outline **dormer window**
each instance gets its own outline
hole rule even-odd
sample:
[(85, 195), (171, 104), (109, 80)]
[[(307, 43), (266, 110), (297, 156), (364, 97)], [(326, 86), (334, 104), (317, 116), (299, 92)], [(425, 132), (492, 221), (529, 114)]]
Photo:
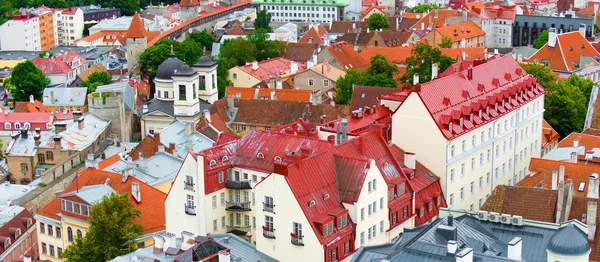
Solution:
[(27, 221), (27, 227), (29, 228), (32, 224), (32, 220), (30, 217)]
[(264, 154), (259, 152), (258, 154), (257, 152), (257, 158), (264, 159)]
[(21, 124), (17, 122), (14, 124), (16, 130), (20, 130), (21, 128)]
[(433, 200), (432, 201), (428, 203), (428, 210), (431, 211), (432, 211), (433, 203), (434, 203)]
[(482, 111), (483, 110), (479, 109), (478, 114), (479, 118), (482, 118)]
[(313, 200), (309, 202), (309, 207), (312, 207), (316, 205), (316, 202)]
[(425, 208), (423, 205), (420, 209), (419, 213), (421, 214), (419, 214), (422, 218), (424, 215)]
[(209, 165), (209, 166), (213, 166), (216, 165), (216, 161), (214, 160), (210, 160)]
[(441, 204), (441, 195), (438, 195), (437, 198), (437, 205), (440, 206)]
[(10, 238), (7, 238), (4, 242), (4, 247), (5, 249), (9, 247), (8, 246), (12, 243), (11, 242)]
[(11, 124), (7, 122), (3, 125), (5, 125), (5, 130), (10, 130), (11, 128)]
[(459, 120), (459, 125), (462, 129), (463, 127), (463, 120), (462, 116)]
[(495, 111), (499, 110), (498, 109), (498, 103), (495, 103)]
[(324, 200), (326, 200), (330, 198), (330, 195), (329, 194), (325, 194), (323, 197)]
[(222, 162), (225, 162), (229, 160), (228, 156), (223, 156), (222, 158)]
[(277, 156), (275, 156), (274, 159), (275, 162), (281, 162), (282, 161), (281, 157)]
[(21, 234), (21, 229), (17, 228), (15, 232), (15, 239), (17, 239)]
[(398, 186), (397, 191), (397, 195), (400, 196), (404, 194), (405, 192), (405, 184), (403, 183), (399, 185)]
[(25, 129), (28, 130), (30, 129), (30, 123), (25, 123), (24, 126)]

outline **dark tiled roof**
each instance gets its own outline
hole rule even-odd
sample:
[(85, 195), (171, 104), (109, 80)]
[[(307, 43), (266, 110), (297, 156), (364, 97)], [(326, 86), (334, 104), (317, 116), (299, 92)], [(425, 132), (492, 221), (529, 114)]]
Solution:
[(581, 133), (584, 134), (593, 136), (597, 136), (600, 137), (600, 129), (588, 128), (586, 129)]
[(380, 105), (379, 97), (392, 93), (399, 91), (394, 88), (377, 87), (367, 86), (354, 86), (350, 108), (351, 111), (356, 110), (360, 108), (364, 108), (367, 106), (371, 107), (375, 105)]
[(355, 21), (332, 21), (329, 32), (332, 33), (338, 33), (336, 34), (353, 32), (355, 30), (364, 28), (365, 22)]
[[(555, 219), (556, 202), (558, 197), (557, 191), (533, 188), (498, 185), (480, 209), (492, 212), (520, 215), (525, 219), (535, 220), (554, 223)], [(533, 198), (537, 201), (532, 201)]]
[(400, 22), (399, 26), (398, 26), (397, 30), (408, 30), (420, 20), (421, 19), (411, 18), (403, 18)]
[(289, 60), (293, 61), (302, 62), (306, 62), (312, 58), (313, 54), (319, 45), (318, 43), (289, 43), (286, 52), (283, 57)]

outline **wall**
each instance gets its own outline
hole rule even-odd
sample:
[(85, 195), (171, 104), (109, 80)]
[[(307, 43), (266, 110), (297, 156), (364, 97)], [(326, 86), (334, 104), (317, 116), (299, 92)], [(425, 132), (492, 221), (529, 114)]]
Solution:
[[(300, 89), (306, 89), (314, 91), (319, 91), (315, 94), (312, 94), (318, 98), (317, 103), (322, 103), (321, 98), (324, 93), (333, 88), (335, 88), (336, 80), (329, 79), (320, 74), (315, 72), (311, 70), (307, 70), (294, 76), (294, 86)], [(309, 87), (309, 81), (311, 78), (313, 81), (313, 85)], [(328, 80), (328, 86), (324, 86), (324, 80)], [(328, 66), (323, 69), (326, 70), (329, 66)]]
[[(198, 196), (203, 197), (204, 188), (203, 179), (204, 176), (203, 169), (198, 169), (199, 166), (202, 167), (189, 153), (184, 160), (165, 201), (166, 215), (166, 231), (179, 235), (183, 231), (187, 231), (197, 235), (204, 233), (205, 236), (207, 233), (200, 229), (201, 224), (200, 217), (203, 217), (204, 210), (197, 205), (195, 209), (197, 214), (196, 216), (187, 214), (185, 212), (185, 205), (187, 202), (186, 196), (189, 194), (194, 197), (194, 201), (198, 201)], [(184, 188), (184, 183), (186, 175), (189, 175), (193, 177), (194, 191), (189, 190)], [(198, 156), (198, 160), (201, 162), (202, 157)]]
[(41, 49), (40, 43), (39, 26), (38, 17), (33, 17), (35, 18), (24, 20), (10, 20), (0, 26), (0, 35), (5, 36), (12, 36), (10, 37), (0, 37), (0, 46), (3, 51), (40, 51)]
[(317, 59), (317, 63), (321, 63), (324, 61), (328, 61), (330, 65), (334, 66), (342, 70), (346, 71), (346, 70), (343, 66), (339, 64), (333, 55), (326, 49), (324, 49), (318, 54)]
[(120, 138), (122, 142), (130, 142), (133, 138), (132, 129), (133, 131), (133, 112), (127, 110), (126, 111), (122, 95), (114, 96), (112, 92), (107, 92), (110, 96), (105, 98), (99, 97), (93, 97), (93, 94), (88, 95), (88, 111), (104, 121), (111, 121), (110, 135)]
[[(232, 86), (235, 87), (251, 87), (259, 83), (260, 81), (244, 71), (243, 71), (238, 67), (234, 67), (229, 70), (229, 72), (228, 79), (232, 82)], [(234, 76), (235, 73), (235, 78)]]

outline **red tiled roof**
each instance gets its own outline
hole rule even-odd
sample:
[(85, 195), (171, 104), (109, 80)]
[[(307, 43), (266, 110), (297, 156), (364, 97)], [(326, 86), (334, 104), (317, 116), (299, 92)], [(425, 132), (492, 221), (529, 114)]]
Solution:
[(519, 215), (526, 219), (555, 223), (556, 205), (558, 195), (556, 190), (550, 190), (535, 188), (516, 187), (503, 185), (498, 185), (493, 191), (481, 208), (481, 210), (503, 214)]
[(500, 5), (493, 3), (484, 4), (483, 2), (474, 2), (465, 4), (465, 8), (469, 10), (473, 14), (484, 20), (502, 19), (514, 21), (516, 13), (516, 5), (512, 5), (508, 6), (504, 5)]
[[(411, 27), (414, 29), (420, 29), (422, 22), (425, 29), (429, 28), (430, 22), (430, 16), (431, 18), (432, 29), (438, 28), (446, 25), (446, 19), (451, 16), (461, 16), (460, 12), (456, 10), (439, 9), (435, 9), (430, 11), (427, 15), (424, 16), (421, 14), (416, 14), (415, 17), (410, 17), (410, 15), (405, 13), (404, 17), (410, 18), (414, 18), (418, 15), (422, 18)], [(436, 15), (437, 12), (437, 17)]]
[[(298, 101), (311, 102), (311, 90), (281, 89), (255, 88), (239, 87), (227, 87), (225, 95), (226, 96), (234, 95), (235, 96), (239, 95), (241, 99), (248, 99), (271, 100)], [(276, 97), (273, 99), (271, 99), (271, 95), (274, 91)]]
[(584, 190), (582, 192), (575, 190), (575, 195), (580, 196), (587, 196), (589, 177), (594, 173), (600, 173), (600, 166), (593, 164), (589, 165), (584, 162), (574, 163), (562, 161), (536, 158), (531, 158), (529, 168), (529, 170), (533, 175), (528, 176), (516, 185), (522, 187), (552, 189), (552, 174), (553, 170), (559, 170), (561, 166), (565, 166), (565, 181), (571, 179), (576, 190), (581, 182), (585, 182)]
[(108, 167), (114, 164), (120, 160), (121, 158), (119, 154), (115, 154), (99, 162), (98, 163), (98, 169), (103, 170)]
[(39, 101), (35, 99), (33, 104), (29, 102), (23, 102), (19, 101), (15, 102), (15, 107), (14, 112), (28, 112), (32, 113), (41, 112), (51, 112), (51, 110), (49, 109)]
[(338, 186), (340, 201), (348, 203), (354, 203), (359, 199), (360, 193), (364, 184), (367, 173), (370, 167), (369, 159), (359, 159), (341, 156), (336, 155), (334, 159), (337, 177), (338, 177)]
[(77, 58), (80, 60), (80, 64), (86, 66), (88, 62), (84, 57), (77, 53), (73, 51), (68, 51), (64, 53), (57, 54), (53, 57), (43, 58), (34, 58), (32, 61), (37, 67), (41, 69), (44, 74), (66, 74), (70, 72), (71, 68), (68, 64)]
[(331, 45), (321, 51), (328, 50), (337, 61), (345, 70), (350, 69), (362, 70), (366, 70), (370, 66), (370, 62), (364, 58), (355, 50), (345, 42), (339, 42)]
[[(371, 5), (365, 10), (364, 11), (360, 11), (361, 16), (364, 16), (368, 14), (372, 11), (376, 11), (379, 10), (378, 14), (379, 13), (384, 14), (385, 6), (381, 6)], [(376, 9), (378, 10), (373, 10)]]
[(572, 72), (581, 69), (586, 65), (581, 65), (582, 57), (600, 58), (600, 53), (577, 31), (566, 33), (558, 34), (555, 47), (550, 47), (546, 44), (530, 57), (528, 61), (549, 61), (549, 67), (554, 70), (565, 71)]
[(143, 23), (138, 13), (136, 13), (133, 17), (132, 21), (127, 31), (126, 38), (142, 38), (147, 37), (147, 33)]
[(220, 145), (226, 144), (233, 141), (239, 140), (241, 137), (237, 135), (235, 135), (228, 133), (223, 132), (221, 133), (220, 133), (216, 142), (215, 141), (215, 146)]
[(181, 0), (179, 4), (180, 7), (191, 7), (200, 5), (198, 0)]
[(349, 33), (359, 29), (363, 28), (365, 24), (365, 22), (359, 21), (332, 21), (328, 31), (331, 33)]
[[(389, 62), (397, 64), (406, 64), (406, 59), (411, 56), (414, 45), (405, 46), (387, 47), (368, 47), (359, 54), (369, 61), (371, 58), (377, 54), (382, 54), (386, 56)], [(485, 55), (485, 48), (439, 48), (443, 54), (449, 56), (454, 59), (460, 58), (462, 61), (463, 51), (466, 56), (466, 60), (484, 59)]]
[(378, 4), (377, 0), (362, 0), (362, 3), (361, 4), (363, 7), (368, 6), (378, 5)]
[[(10, 214), (14, 215), (11, 219), (5, 222), (0, 228), (0, 237), (2, 240), (2, 245), (0, 245), (0, 254), (3, 254), (7, 249), (11, 249), (16, 250), (15, 242), (17, 242), (21, 237), (21, 245), (24, 245), (25, 242), (22, 238), (31, 236), (26, 233), (30, 228), (36, 226), (36, 221), (31, 213), (27, 209), (23, 209), (22, 211), (17, 214)], [(21, 235), (15, 238), (15, 231), (20, 228)], [(6, 238), (10, 239), (10, 244), (7, 246), (3, 245)], [(32, 222), (28, 228), (27, 222), (30, 218)], [(34, 255), (32, 254), (28, 254), (29, 256)], [(36, 234), (33, 231), (32, 234)]]
[(600, 136), (590, 135), (581, 133), (577, 133), (573, 132), (566, 137), (558, 143), (557, 147), (561, 148), (568, 147), (573, 147), (575, 139), (576, 141), (577, 139), (579, 147), (580, 146), (584, 146), (586, 151), (591, 150), (594, 148), (596, 148), (600, 147)]
[(542, 143), (542, 148), (545, 148), (546, 146), (559, 140), (560, 136), (544, 118), (543, 122), (543, 126)]
[[(70, 213), (61, 209), (61, 204), (60, 197), (70, 192), (76, 191), (84, 186), (99, 185), (106, 183), (118, 193), (128, 193), (129, 200), (135, 208), (141, 211), (141, 216), (135, 219), (135, 223), (143, 226), (143, 233), (148, 234), (160, 231), (165, 229), (165, 210), (164, 203), (166, 199), (166, 194), (134, 177), (128, 177), (126, 181), (122, 183), (122, 175), (115, 173), (99, 170), (91, 168), (80, 171), (77, 178), (61, 192), (58, 196), (53, 198), (50, 203), (43, 207), (37, 214), (57, 220), (61, 220), (60, 214), (74, 217), (88, 221), (89, 217)], [(132, 183), (136, 182), (140, 185), (141, 201), (137, 202), (131, 195)]]
[(35, 113), (23, 112), (6, 112), (0, 115), (0, 123), (10, 122), (11, 123), (18, 122), (23, 123), (27, 122), (32, 123), (46, 123), (51, 122), (51, 113), (47, 112), (39, 112)]
[[(298, 43), (313, 43), (324, 44), (324, 40), (321, 38), (326, 32), (323, 26), (319, 25), (319, 26), (318, 30), (316, 26), (309, 27), (311, 28), (298, 40)], [(316, 31), (319, 30), (318, 32)], [(324, 31), (325, 31), (325, 32), (321, 32)]]
[(437, 28), (433, 30), (444, 36), (451, 38), (454, 43), (463, 39), (467, 39), (480, 36), (484, 36), (485, 32), (478, 26), (474, 22), (470, 21), (458, 23), (457, 24), (449, 25)]
[[(472, 129), (490, 122), (541, 95), (545, 93), (545, 89), (537, 83), (537, 79), (526, 73), (510, 55), (505, 55), (475, 66), (470, 69), (424, 83), (394, 94), (386, 95), (381, 99), (402, 101), (412, 92), (416, 92), (431, 115), (444, 137), (452, 139), (468, 132)], [(449, 123), (453, 123), (451, 132), (449, 128)], [(473, 121), (470, 121), (470, 114), (473, 114)], [(478, 113), (481, 108), (482, 113), (480, 118)], [(464, 120), (461, 127), (460, 118)], [(487, 114), (485, 108), (490, 108)]]
[(93, 34), (80, 39), (87, 42), (91, 42), (95, 40), (101, 38), (105, 38), (101, 41), (104, 42), (115, 42), (120, 38), (126, 38), (127, 30), (107, 30), (103, 31), (100, 31)]
[[(291, 65), (291, 61), (281, 57), (280, 57), (258, 62), (258, 69), (253, 71), (252, 67), (252, 63), (242, 66), (238, 66), (239, 69), (249, 74), (255, 78), (260, 81), (270, 81), (271, 76), (278, 77), (285, 75), (290, 73)], [(306, 69), (306, 65), (298, 64), (298, 70), (300, 71)]]
[(230, 29), (225, 32), (226, 35), (234, 35), (245, 36), (246, 34), (241, 26), (236, 24), (233, 28)]

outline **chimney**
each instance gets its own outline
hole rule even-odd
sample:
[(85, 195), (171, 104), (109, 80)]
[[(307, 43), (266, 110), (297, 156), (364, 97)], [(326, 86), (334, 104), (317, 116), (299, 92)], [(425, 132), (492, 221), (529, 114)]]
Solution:
[(184, 231), (181, 233), (182, 237), (182, 242), (181, 249), (186, 250), (194, 246), (195, 242), (194, 238), (194, 234), (190, 232)]
[(552, 173), (552, 190), (557, 190), (558, 184), (558, 170), (553, 170)]
[(234, 96), (230, 96), (232, 95), (228, 96), (227, 97), (227, 107), (230, 115), (233, 115), (234, 111)]
[[(461, 33), (464, 33), (465, 29), (464, 27), (464, 23), (462, 24), (461, 25)], [(497, 52), (497, 49), (494, 50)]]
[(340, 126), (340, 122), (336, 122), (336, 144), (340, 144), (341, 142), (341, 135)]
[(468, 80), (472, 80), (473, 78), (473, 71), (472, 67), (469, 67), (467, 70), (467, 78)]
[(277, 100), (277, 98), (275, 90), (271, 90), (270, 95), (270, 100)]
[(211, 121), (211, 117), (210, 113), (208, 109), (204, 109), (203, 111), (203, 115), (204, 117), (208, 122), (209, 124)]
[(165, 146), (163, 145), (159, 145), (158, 148), (158, 152), (164, 153), (165, 151)]
[(146, 104), (144, 104), (142, 108), (142, 113), (144, 114), (148, 113), (148, 105)]
[(457, 250), (457, 244), (455, 240), (449, 240), (447, 243), (447, 255), (450, 256), (454, 256), (456, 254)]
[(404, 157), (404, 165), (408, 168), (415, 169), (416, 167), (416, 157), (415, 153), (409, 152), (405, 152)]
[(36, 129), (35, 127), (35, 132), (37, 135), (41, 135), (41, 128), (37, 127)]
[(293, 74), (297, 73), (298, 71), (298, 62), (294, 61), (291, 61), (290, 68), (290, 73)]
[(23, 262), (32, 262), (32, 258), (29, 256), (24, 256), (23, 258)]
[(172, 233), (166, 232), (163, 235), (164, 243), (163, 248), (163, 252), (166, 252), (168, 248), (172, 247), (175, 248), (176, 246), (176, 235)]
[(336, 139), (334, 135), (330, 135), (327, 137), (327, 141), (332, 145), (335, 145), (335, 139)]
[[(130, 175), (130, 170), (133, 171), (133, 169), (129, 167), (121, 171), (122, 179), (122, 183), (125, 183)], [(129, 163), (126, 164), (129, 165)], [(129, 161), (131, 161), (130, 159)]]
[(465, 61), (467, 58), (467, 53), (465, 51), (461, 51), (461, 56), (463, 61)]
[(413, 85), (419, 84), (419, 74), (417, 73), (416, 72), (413, 76)]
[(510, 259), (514, 260), (521, 261), (522, 255), (522, 239), (519, 237), (514, 237), (508, 244), (508, 254), (507, 258)]
[(253, 61), (252, 64), (252, 70), (258, 70), (259, 68), (258, 63), (257, 61)]
[(424, 30), (425, 29), (424, 24), (424, 22), (422, 22), (421, 25), (421, 30)]
[(136, 202), (141, 202), (141, 197), (140, 184), (137, 182), (132, 182), (131, 185), (132, 189), (131, 187), (132, 192), (131, 190), (132, 197), (135, 199)]
[(82, 114), (82, 112), (80, 111), (74, 111), (72, 112), (74, 120), (79, 120), (77, 119), (81, 118)]
[(586, 152), (585, 157), (586, 161), (590, 161), (593, 160), (594, 156), (594, 152), (593, 150), (589, 150), (587, 151)]
[(589, 182), (588, 189), (587, 197), (590, 198), (598, 199), (599, 197), (599, 191), (598, 193), (599, 188), (598, 179), (598, 175), (597, 173), (593, 173), (589, 178)]
[(560, 166), (559, 169), (559, 183), (562, 182), (564, 183), (565, 181), (565, 166)]
[(578, 161), (578, 156), (577, 152), (571, 152), (570, 155), (570, 162), (573, 163), (577, 163)]
[(218, 252), (218, 261), (221, 262), (230, 262), (231, 260), (231, 255), (229, 251), (225, 250), (222, 250)]
[(356, 23), (353, 22), (352, 25), (352, 31), (354, 32), (356, 29)]
[(573, 142), (573, 147), (578, 147), (579, 145), (578, 141), (579, 143), (578, 139), (575, 139)]
[(347, 141), (347, 134), (348, 120), (347, 118), (343, 118), (341, 121), (342, 129), (342, 142)]
[(549, 31), (548, 42), (548, 46), (553, 48), (554, 47), (556, 46), (557, 38), (556, 28), (550, 28)]
[(53, 104), (54, 104), (55, 101), (54, 96), (54, 91), (50, 91), (50, 103)]
[(447, 222), (446, 225), (441, 225), (436, 229), (437, 233), (441, 235), (445, 240), (450, 241), (456, 241), (457, 239), (457, 227), (453, 225), (453, 217), (451, 213), (447, 218)]
[(438, 18), (438, 13), (439, 15), (438, 10), (439, 9), (435, 9), (434, 12), (434, 17), (437, 18)]
[[(334, 98), (333, 93), (332, 91), (328, 91), (328, 96), (330, 100), (330, 106), (335, 107), (335, 102)], [(354, 89), (354, 86), (353, 87)]]
[(473, 262), (473, 253), (474, 253), (472, 248), (465, 248), (462, 250), (457, 254), (456, 255), (456, 262)]
[(116, 145), (116, 147), (120, 147), (121, 146), (121, 142), (119, 138), (117, 138), (115, 139)]
[(30, 103), (33, 104), (34, 104), (34, 96), (32, 95), (30, 95), (29, 98)]
[(85, 161), (86, 167), (87, 168), (91, 168), (89, 167), (96, 168), (97, 168), (97, 165), (94, 160), (94, 154), (87, 154), (87, 157)]
[(438, 72), (439, 68), (437, 63), (432, 63), (432, 73), (431, 80), (435, 79), (438, 75)]
[(60, 149), (61, 147), (61, 141), (62, 137), (57, 135), (56, 134), (53, 138), (54, 144), (54, 148), (56, 149)]
[(40, 136), (41, 135), (38, 134), (34, 135), (35, 147), (39, 147), (41, 143), (40, 140)]
[(585, 38), (586, 36), (586, 25), (583, 23), (581, 23), (579, 27), (579, 31), (581, 35)]
[(137, 163), (138, 168), (145, 170), (147, 169), (147, 164), (143, 154), (143, 150), (139, 150), (138, 152), (138, 156)]
[(592, 241), (595, 239), (597, 208), (597, 202), (593, 200), (589, 200), (587, 204), (586, 225), (587, 223), (588, 229), (588, 240)]
[(21, 136), (23, 139), (27, 139), (28, 137), (28, 130), (27, 130), (24, 128), (23, 127), (20, 131)]
[(517, 54), (517, 61), (520, 63), (524, 62), (523, 61), (523, 55), (521, 54)]
[(76, 121), (78, 125), (78, 129), (80, 130), (84, 129), (85, 125), (84, 124), (84, 119), (83, 117), (77, 120)]

